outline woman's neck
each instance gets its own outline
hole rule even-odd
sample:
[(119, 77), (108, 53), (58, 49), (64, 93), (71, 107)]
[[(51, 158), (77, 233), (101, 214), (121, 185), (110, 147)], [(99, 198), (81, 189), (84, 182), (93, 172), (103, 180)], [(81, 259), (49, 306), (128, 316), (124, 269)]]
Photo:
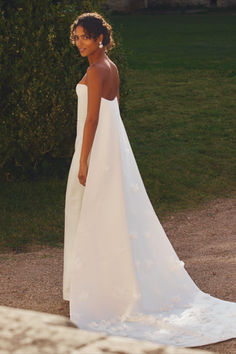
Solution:
[(107, 57), (105, 53), (104, 49), (100, 49), (98, 50), (90, 56), (88, 58), (89, 64), (91, 65), (102, 60), (102, 59), (106, 59)]

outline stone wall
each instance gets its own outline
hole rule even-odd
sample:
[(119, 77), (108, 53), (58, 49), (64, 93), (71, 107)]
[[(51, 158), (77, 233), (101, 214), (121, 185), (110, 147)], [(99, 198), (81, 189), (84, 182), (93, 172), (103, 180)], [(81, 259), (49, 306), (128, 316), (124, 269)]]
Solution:
[(67, 354), (73, 353), (84, 354), (116, 354), (120, 353), (125, 354), (194, 354), (214, 353), (207, 351), (199, 350), (195, 350), (187, 348), (178, 348), (171, 346), (164, 346), (145, 341), (139, 341), (134, 339), (123, 337), (108, 336), (104, 333), (91, 332), (78, 329), (67, 317), (40, 312), (9, 307), (0, 306), (0, 353), (3, 354)]

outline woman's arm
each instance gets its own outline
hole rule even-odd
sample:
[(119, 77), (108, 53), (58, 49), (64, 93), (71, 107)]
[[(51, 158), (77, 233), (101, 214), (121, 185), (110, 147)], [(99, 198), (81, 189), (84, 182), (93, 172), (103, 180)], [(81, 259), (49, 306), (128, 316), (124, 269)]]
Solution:
[(103, 77), (104, 79), (102, 67), (99, 67), (99, 64), (95, 64), (90, 66), (87, 70), (88, 94), (88, 104), (86, 120), (84, 126), (82, 146), (81, 150), (80, 159), (80, 165), (78, 177), (81, 184), (85, 186), (88, 168), (87, 162), (88, 156), (92, 147), (93, 142), (98, 122), (99, 114), (102, 93)]

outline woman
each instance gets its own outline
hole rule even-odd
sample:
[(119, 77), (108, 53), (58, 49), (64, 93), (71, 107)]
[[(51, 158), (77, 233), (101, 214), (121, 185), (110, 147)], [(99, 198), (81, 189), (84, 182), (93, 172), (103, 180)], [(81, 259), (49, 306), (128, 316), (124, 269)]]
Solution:
[(81, 328), (157, 342), (163, 344), (192, 347), (222, 341), (236, 336), (236, 303), (226, 301), (215, 298), (201, 291), (194, 282), (184, 268), (184, 262), (180, 261), (165, 233), (151, 204), (142, 181), (119, 111), (119, 77), (116, 65), (109, 58), (105, 52), (113, 46), (111, 27), (98, 13), (86, 13), (79, 16), (71, 26), (71, 37), (83, 57), (87, 57), (90, 64), (85, 75), (76, 87), (78, 98), (78, 117), (77, 134), (74, 153), (69, 174), (66, 194), (63, 293), (63, 299), (70, 301), (70, 319)]

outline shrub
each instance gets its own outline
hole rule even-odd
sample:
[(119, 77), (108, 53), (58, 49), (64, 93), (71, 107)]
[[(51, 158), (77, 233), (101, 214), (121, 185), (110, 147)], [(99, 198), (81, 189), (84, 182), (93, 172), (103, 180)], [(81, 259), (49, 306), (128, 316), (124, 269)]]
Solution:
[[(76, 128), (76, 103), (75, 85), (83, 76), (88, 65), (87, 59), (80, 57), (77, 49), (70, 44), (69, 39), (70, 25), (78, 14), (89, 11), (98, 11), (109, 21), (105, 13), (101, 12), (98, 1), (75, 1), (59, 2), (48, 0), (32, 0), (16, 1), (0, 1), (1, 6), (0, 25), (0, 52), (2, 67), (0, 75), (1, 82), (0, 89), (1, 93), (0, 144), (0, 177), (9, 180), (37, 177), (41, 175), (64, 175), (73, 152)], [(120, 44), (119, 35), (114, 32), (114, 38), (118, 39), (117, 44), (110, 56), (120, 69), (120, 74), (122, 82), (121, 93), (121, 110), (124, 109), (123, 98), (127, 94), (123, 77), (126, 69), (126, 63), (123, 49)]]

